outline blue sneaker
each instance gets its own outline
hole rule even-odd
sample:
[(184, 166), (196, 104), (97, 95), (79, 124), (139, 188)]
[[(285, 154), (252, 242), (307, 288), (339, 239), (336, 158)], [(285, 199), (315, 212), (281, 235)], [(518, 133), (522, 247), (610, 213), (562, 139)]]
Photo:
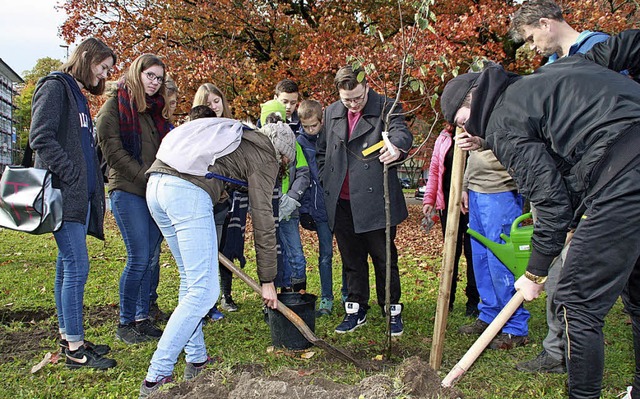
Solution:
[(224, 315), (217, 309), (217, 305), (214, 305), (214, 306), (210, 311), (207, 316), (209, 318), (213, 321), (218, 321), (224, 318)]
[(403, 333), (403, 323), (401, 315), (402, 305), (400, 304), (394, 304), (390, 306), (390, 322), (391, 336), (401, 336)]
[(361, 309), (359, 304), (354, 302), (346, 302), (345, 307), (346, 313), (344, 318), (340, 325), (335, 329), (335, 332), (341, 334), (351, 332), (362, 325), (366, 324), (366, 309)]

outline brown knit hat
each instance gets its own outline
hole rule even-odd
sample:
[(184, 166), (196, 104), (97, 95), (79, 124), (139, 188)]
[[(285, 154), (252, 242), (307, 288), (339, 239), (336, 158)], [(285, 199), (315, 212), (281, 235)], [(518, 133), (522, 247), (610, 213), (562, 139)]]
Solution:
[(288, 124), (281, 122), (269, 123), (258, 129), (269, 138), (277, 152), (282, 155), (287, 157), (291, 161), (295, 160), (296, 152), (296, 146), (295, 148), (296, 141), (295, 136)]

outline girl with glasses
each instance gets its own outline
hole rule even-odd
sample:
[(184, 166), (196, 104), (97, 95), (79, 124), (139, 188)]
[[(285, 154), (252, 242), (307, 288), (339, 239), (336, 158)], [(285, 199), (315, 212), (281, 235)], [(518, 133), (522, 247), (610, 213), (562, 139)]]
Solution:
[(118, 83), (116, 92), (108, 98), (98, 114), (97, 123), (99, 143), (110, 170), (108, 187), (112, 210), (127, 249), (127, 261), (120, 279), (119, 293), (120, 301), (120, 319), (116, 334), (117, 338), (128, 344), (133, 344), (153, 339), (159, 339), (163, 332), (149, 319), (151, 267), (151, 261), (161, 237), (160, 232), (149, 212), (145, 197), (147, 181), (145, 173), (153, 162), (161, 141), (172, 127), (168, 119), (170, 104), (166, 101), (165, 74), (165, 64), (157, 55), (143, 54), (134, 61)]

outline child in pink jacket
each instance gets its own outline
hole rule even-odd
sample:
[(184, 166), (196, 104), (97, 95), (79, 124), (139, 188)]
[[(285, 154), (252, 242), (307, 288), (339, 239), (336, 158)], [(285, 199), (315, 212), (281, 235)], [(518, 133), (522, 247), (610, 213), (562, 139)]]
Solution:
[[(453, 126), (448, 125), (441, 132), (435, 143), (430, 164), (425, 193), (423, 200), (423, 212), (425, 217), (429, 217), (434, 207), (439, 214), (442, 226), (443, 236), (446, 229), (447, 211), (451, 181), (451, 170), (453, 158)], [(465, 291), (467, 298), (465, 315), (469, 317), (478, 317), (478, 311), (479, 295), (476, 285), (472, 262), (470, 237), (466, 232), (468, 225), (468, 216), (465, 212), (461, 212), (459, 223), (453, 274), (449, 306), (449, 311), (453, 310), (457, 285), (458, 265), (464, 244), (464, 252), (467, 263), (467, 286)]]

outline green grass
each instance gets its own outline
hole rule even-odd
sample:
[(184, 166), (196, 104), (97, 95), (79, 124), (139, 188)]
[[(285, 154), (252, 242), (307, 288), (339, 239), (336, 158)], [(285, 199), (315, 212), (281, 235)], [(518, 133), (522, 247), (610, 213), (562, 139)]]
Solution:
[[(46, 353), (57, 350), (57, 324), (53, 294), (56, 248), (52, 235), (35, 236), (4, 230), (0, 232), (0, 352), (3, 365), (0, 398), (135, 398), (155, 347), (155, 343), (128, 346), (115, 339), (117, 320), (118, 282), (125, 259), (125, 249), (113, 220), (109, 216), (106, 243), (89, 238), (91, 270), (85, 296), (86, 339), (111, 345), (118, 367), (107, 371), (67, 370), (61, 363), (48, 365), (33, 375), (29, 371)], [(267, 348), (271, 345), (269, 328), (261, 319), (260, 298), (239, 280), (234, 279), (234, 298), (240, 306), (240, 311), (228, 315), (223, 321), (204, 326), (209, 353), (221, 357), (223, 362), (219, 367), (230, 370), (235, 366), (258, 364), (264, 367), (265, 373), (274, 373), (283, 369), (313, 369), (316, 373), (339, 382), (354, 384), (367, 375), (353, 366), (328, 358), (320, 348), (311, 359), (302, 359), (277, 351), (268, 354)], [(406, 357), (417, 355), (428, 361), (438, 289), (437, 271), (441, 259), (427, 256), (423, 248), (438, 239), (420, 236), (418, 213), (412, 212), (411, 219), (400, 227), (398, 235), (403, 293), (405, 332), (401, 339), (394, 342), (391, 363), (398, 364)], [(526, 305), (532, 314), (529, 346), (509, 351), (486, 351), (455, 386), (469, 398), (562, 398), (566, 396), (564, 375), (530, 375), (515, 371), (514, 363), (534, 357), (541, 349), (540, 343), (546, 334), (544, 299), (539, 299)], [(606, 357), (603, 398), (614, 398), (631, 382), (633, 370), (633, 348), (630, 326), (624, 324), (627, 319), (618, 302), (608, 317), (605, 329)], [(332, 332), (344, 313), (339, 309), (332, 316), (316, 319), (316, 334), (331, 344), (348, 349), (366, 360), (385, 353), (384, 321), (377, 306), (372, 305), (367, 324), (352, 334), (338, 335)], [(456, 308), (449, 316), (441, 373), (442, 378), (473, 344), (475, 338), (458, 335), (457, 328), (472, 321), (464, 316), (464, 281), (458, 285)], [(178, 274), (166, 245), (161, 260), (160, 308), (169, 310), (176, 306)], [(319, 282), (313, 240), (304, 233), (308, 264), (309, 292), (319, 293)], [(340, 260), (337, 254), (334, 259), (334, 294), (339, 297)], [(249, 241), (247, 271), (255, 277), (255, 257)], [(180, 383), (185, 360), (179, 359), (175, 373)]]

